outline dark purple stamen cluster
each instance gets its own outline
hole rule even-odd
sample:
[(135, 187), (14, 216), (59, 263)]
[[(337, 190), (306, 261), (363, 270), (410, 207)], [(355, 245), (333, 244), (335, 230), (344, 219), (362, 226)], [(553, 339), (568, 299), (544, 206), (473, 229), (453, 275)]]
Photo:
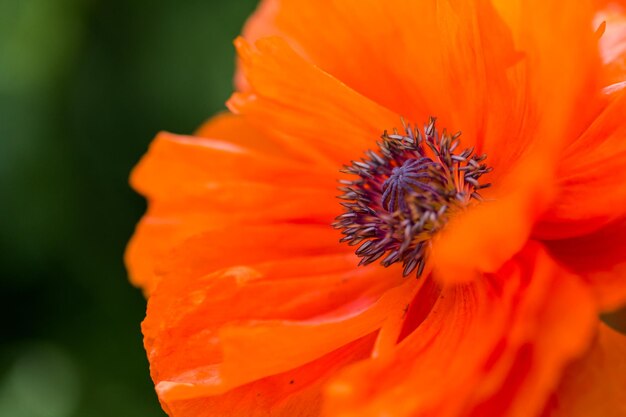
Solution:
[(346, 201), (341, 203), (345, 209), (333, 225), (345, 235), (340, 241), (359, 246), (355, 253), (361, 258), (360, 265), (367, 265), (383, 257), (381, 264), (385, 267), (397, 262), (403, 262), (405, 276), (417, 269), (417, 276), (422, 274), (431, 237), (444, 226), (450, 216), (466, 207), (473, 200), (482, 200), (477, 191), (490, 185), (478, 183), (479, 177), (492, 170), (483, 162), (487, 155), (473, 156), (473, 148), (466, 149), (459, 153), (453, 153), (459, 145), (460, 132), (451, 136), (444, 130), (440, 136), (435, 125), (435, 118), (431, 118), (422, 131), (405, 124), (405, 134), (400, 134), (394, 129), (393, 134), (384, 133), (378, 145), (379, 153), (368, 150), (364, 158), (345, 167), (342, 172), (357, 176), (355, 180), (342, 180), (340, 189), (343, 193), (339, 198)]

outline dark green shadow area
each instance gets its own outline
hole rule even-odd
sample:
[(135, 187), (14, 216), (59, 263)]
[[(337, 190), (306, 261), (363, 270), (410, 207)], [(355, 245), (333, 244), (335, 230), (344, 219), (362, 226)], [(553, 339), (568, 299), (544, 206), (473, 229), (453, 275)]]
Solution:
[(224, 108), (223, 104), (231, 92), (234, 57), (232, 41), (255, 6), (256, 0), (191, 0), (187, 1), (109, 0), (0, 0), (0, 267), (0, 417), (134, 417), (163, 416), (152, 387), (139, 326), (145, 311), (145, 301), (139, 291), (128, 284), (122, 258), (125, 245), (146, 205), (130, 188), (126, 178), (159, 129), (189, 134), (210, 115)]

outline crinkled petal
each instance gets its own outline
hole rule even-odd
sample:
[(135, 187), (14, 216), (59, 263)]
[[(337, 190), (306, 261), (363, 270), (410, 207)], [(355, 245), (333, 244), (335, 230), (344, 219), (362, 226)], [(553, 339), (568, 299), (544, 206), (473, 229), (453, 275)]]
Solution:
[(227, 112), (223, 112), (209, 119), (194, 132), (193, 136), (212, 139), (218, 139), (250, 150), (258, 154), (289, 159), (297, 159), (299, 154), (289, 152), (288, 148), (272, 138), (262, 134), (259, 130), (252, 128), (249, 122), (243, 117)]
[[(580, 2), (577, 7), (563, 8), (556, 4), (536, 1), (507, 1), (495, 1), (500, 13), (513, 31), (516, 44), (525, 55), (513, 72), (519, 89), (523, 95), (516, 111), (523, 116), (519, 125), (509, 125), (510, 132), (499, 137), (487, 136), (482, 148), (488, 155), (487, 162), (495, 168), (490, 177), (494, 187), (484, 193), (485, 203), (471, 209), (448, 224), (433, 248), (433, 257), (438, 278), (447, 283), (473, 279), (480, 272), (493, 272), (522, 247), (531, 234), (535, 223), (549, 207), (558, 194), (557, 169), (562, 163), (564, 147), (581, 133), (596, 115), (604, 102), (599, 96), (600, 63), (597, 48), (597, 38), (592, 29), (593, 7), (588, 1)], [(563, 48), (562, 44), (576, 43), (577, 48)]]
[[(410, 281), (401, 286), (387, 291), (377, 299), (370, 294), (374, 292), (371, 287), (366, 295), (356, 297), (336, 311), (313, 318), (311, 320), (294, 322), (282, 321), (243, 322), (225, 326), (220, 332), (220, 337), (224, 350), (224, 361), (222, 367), (223, 378), (237, 384), (270, 375), (277, 371), (284, 371), (319, 357), (321, 353), (325, 353), (381, 328), (392, 311), (402, 311), (404, 295), (414, 283)], [(378, 273), (378, 278), (393, 282), (391, 277)], [(401, 275), (398, 269), (395, 273)]]
[(295, 222), (278, 222), (263, 224), (244, 225), (246, 238), (242, 238), (241, 231), (235, 232), (232, 225), (220, 227), (197, 234), (178, 244), (158, 261), (156, 272), (162, 276), (171, 275), (182, 277), (206, 275), (223, 268), (234, 266), (244, 266), (299, 257), (321, 256), (352, 253), (351, 248), (337, 243), (339, 234), (327, 224), (315, 224)]
[(326, 409), (329, 416), (360, 417), (387, 415), (401, 416), (532, 416), (542, 410), (545, 402), (558, 383), (562, 370), (570, 360), (582, 354), (589, 344), (597, 322), (593, 300), (584, 284), (555, 264), (543, 249), (531, 244), (495, 274), (473, 283), (445, 288), (426, 319), (390, 354), (352, 366), (340, 374), (328, 387)]
[(374, 147), (384, 130), (401, 126), (400, 117), (357, 93), (331, 76), (300, 57), (280, 38), (271, 38), (260, 40), (253, 47), (240, 37), (236, 42), (244, 73), (252, 88), (251, 92), (235, 93), (228, 103), (229, 108), (235, 113), (245, 116), (248, 121), (268, 135), (301, 152), (334, 174), (340, 169), (342, 164), (358, 157), (366, 150)]
[(367, 357), (372, 349), (373, 335), (369, 335), (346, 345), (316, 360), (286, 372), (268, 377), (234, 389), (220, 395), (207, 396), (206, 387), (212, 385), (212, 379), (218, 377), (217, 368), (211, 368), (191, 382), (173, 382), (160, 384), (157, 389), (161, 403), (169, 415), (179, 417), (314, 417), (319, 416), (321, 405), (321, 392), (323, 384), (344, 366)]
[[(147, 317), (143, 325), (146, 348), (150, 360), (153, 379), (166, 399), (191, 399), (199, 396), (220, 395), (231, 389), (303, 366), (378, 330), (389, 313), (403, 300), (407, 285), (414, 285), (414, 280), (406, 281), (398, 269), (380, 267), (354, 268), (355, 255), (332, 255), (291, 258), (286, 252), (281, 259), (256, 263), (248, 258), (248, 267), (233, 267), (205, 275), (191, 264), (187, 269), (179, 265), (163, 278), (149, 300)], [(303, 251), (303, 245), (294, 244), (294, 251)], [(197, 259), (194, 253), (190, 259)]]
[[(546, 141), (564, 141), (562, 129), (579, 133), (598, 108), (589, 102), (598, 86), (599, 60), (592, 22), (595, 10), (590, 2), (582, 2), (571, 8), (535, 1), (495, 1), (495, 11), (489, 1), (423, 1), (395, 0), (386, 2), (349, 0), (341, 1), (292, 2), (277, 0), (265, 0), (246, 26), (243, 36), (251, 42), (267, 36), (279, 36), (287, 40), (295, 51), (356, 91), (415, 123), (421, 123), (429, 115), (440, 117), (442, 126), (462, 131), (465, 145), (478, 145), (478, 150), (488, 152), (492, 166), (499, 167), (494, 175), (499, 175), (535, 142), (543, 146)], [(256, 87), (249, 81), (241, 90), (256, 92)], [(555, 129), (549, 132), (538, 128), (544, 124)], [(569, 42), (575, 43), (578, 48), (561, 48)], [(570, 117), (575, 110), (577, 115), (573, 123)]]
[[(171, 250), (196, 235), (210, 231), (223, 233), (212, 243), (237, 240), (240, 227), (285, 222), (320, 224), (330, 224), (337, 211), (334, 197), (336, 184), (334, 177), (318, 170), (315, 166), (290, 158), (286, 152), (251, 128), (237, 116), (222, 114), (199, 130), (199, 134), (210, 137), (184, 136), (162, 133), (156, 138), (147, 154), (133, 172), (131, 182), (134, 187), (148, 198), (149, 207), (128, 246), (126, 258), (131, 280), (149, 295), (158, 281), (157, 266)], [(337, 239), (334, 235), (326, 241), (329, 245)], [(228, 252), (214, 251), (228, 258)]]
[[(397, 113), (414, 123), (423, 123), (429, 115), (440, 117), (442, 127), (463, 131), (468, 145), (478, 142), (485, 136), (500, 137), (510, 125), (517, 125), (516, 100), (510, 100), (515, 91), (506, 71), (521, 57), (514, 49), (511, 34), (488, 1), (424, 1), (392, 0), (383, 2), (374, 0), (318, 1), (296, 2), (276, 0), (265, 0), (244, 29), (244, 37), (252, 42), (267, 36), (284, 37), (298, 53), (359, 93)], [(256, 90), (254, 85), (240, 83), (240, 88)]]
[[(131, 178), (131, 185), (150, 200), (157, 199), (170, 199), (183, 193), (192, 194), (202, 193), (206, 188), (219, 181), (253, 181), (284, 186), (301, 186), (326, 187), (335, 185), (333, 176), (321, 170), (316, 170), (314, 165), (309, 165), (287, 158), (256, 153), (251, 149), (220, 138), (207, 138), (160, 133), (153, 142), (148, 152), (133, 171)], [(241, 130), (238, 135), (246, 135), (249, 131)]]

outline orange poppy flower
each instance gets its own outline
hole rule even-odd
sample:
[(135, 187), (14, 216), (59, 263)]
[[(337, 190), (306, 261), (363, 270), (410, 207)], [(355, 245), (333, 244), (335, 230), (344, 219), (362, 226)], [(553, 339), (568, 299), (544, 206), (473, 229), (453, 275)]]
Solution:
[(240, 58), (236, 92), (227, 104), (231, 112), (214, 117), (191, 137), (161, 133), (133, 173), (132, 185), (148, 199), (149, 207), (129, 245), (126, 258), (132, 281), (150, 296), (143, 331), (153, 379), (163, 408), (173, 417), (230, 416), (621, 416), (626, 414), (626, 337), (599, 323), (598, 314), (626, 304), (626, 188), (623, 171), (626, 167), (625, 3), (578, 1), (575, 6), (535, 0), (311, 1), (264, 0), (236, 43)]

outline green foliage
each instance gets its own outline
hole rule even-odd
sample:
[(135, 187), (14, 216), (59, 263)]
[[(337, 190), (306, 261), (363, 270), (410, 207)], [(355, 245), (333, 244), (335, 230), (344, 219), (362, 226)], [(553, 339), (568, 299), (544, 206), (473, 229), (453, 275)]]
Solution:
[(139, 327), (146, 305), (139, 291), (128, 285), (122, 259), (124, 247), (145, 207), (145, 202), (126, 185), (129, 173), (159, 129), (189, 134), (208, 117), (221, 109), (231, 91), (234, 56), (232, 41), (255, 6), (256, 0), (162, 0), (0, 0), (0, 247), (0, 326), (0, 417), (135, 417), (162, 416), (149, 376)]

